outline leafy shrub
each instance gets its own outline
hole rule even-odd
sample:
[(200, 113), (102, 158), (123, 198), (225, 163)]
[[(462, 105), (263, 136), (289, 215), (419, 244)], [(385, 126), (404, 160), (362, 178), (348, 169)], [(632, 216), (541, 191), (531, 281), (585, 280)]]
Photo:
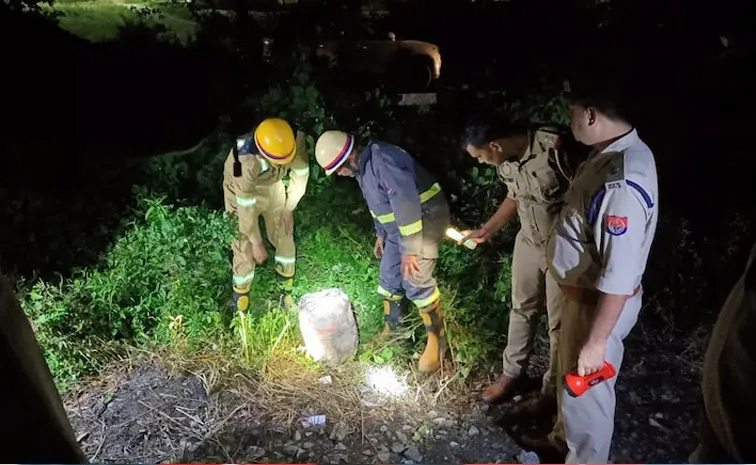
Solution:
[[(60, 282), (48, 279), (35, 282), (23, 300), (56, 378), (64, 386), (96, 368), (110, 355), (107, 349), (123, 344), (169, 347), (179, 350), (221, 351), (256, 369), (261, 367), (277, 343), (277, 350), (294, 351), (298, 342), (295, 315), (280, 308), (278, 290), (271, 265), (260, 266), (254, 283), (251, 310), (243, 315), (231, 311), (230, 244), (235, 225), (221, 214), (222, 167), (236, 133), (211, 135), (200, 148), (191, 154), (160, 156), (141, 163), (145, 179), (134, 188), (137, 203), (129, 221), (96, 266), (82, 269)], [(491, 167), (478, 167), (457, 147), (458, 124), (437, 111), (423, 114), (412, 108), (397, 108), (394, 101), (379, 89), (368, 93), (336, 92), (314, 81), (305, 57), (297, 57), (292, 74), (248, 95), (241, 113), (250, 129), (264, 117), (284, 117), (308, 134), (308, 151), (313, 154), (315, 138), (326, 129), (340, 127), (366, 138), (379, 138), (405, 147), (439, 178), (450, 200), (456, 225), (470, 227), (482, 223), (496, 208), (505, 192)], [(340, 287), (350, 295), (358, 318), (362, 344), (361, 359), (377, 363), (402, 363), (419, 356), (426, 338), (417, 311), (410, 308), (406, 335), (411, 341), (403, 348), (374, 348), (372, 338), (384, 326), (380, 298), (376, 293), (378, 261), (372, 257), (373, 225), (359, 189), (352, 180), (326, 178), (311, 158), (312, 168), (309, 189), (295, 215), (298, 258), (294, 297), (329, 287)], [(512, 236), (515, 224), (496, 241), (472, 252), (448, 242), (442, 245), (437, 271), (455, 361), (460, 366), (463, 380), (474, 371), (495, 369), (507, 326)], [(517, 117), (557, 119), (559, 104), (537, 107), (510, 96), (501, 104)]]

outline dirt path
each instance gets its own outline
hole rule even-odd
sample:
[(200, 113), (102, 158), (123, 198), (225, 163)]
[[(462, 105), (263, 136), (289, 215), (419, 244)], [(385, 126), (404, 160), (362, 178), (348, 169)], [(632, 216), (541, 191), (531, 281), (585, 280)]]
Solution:
[[(357, 421), (342, 422), (337, 418), (327, 418), (325, 426), (304, 426), (301, 419), (317, 411), (294, 412), (285, 420), (272, 421), (273, 412), (287, 409), (286, 405), (266, 405), (255, 401), (255, 393), (229, 389), (208, 394), (208, 380), (191, 374), (172, 374), (158, 362), (148, 362), (130, 370), (116, 369), (68, 400), (68, 408), (72, 423), (91, 461), (116, 463), (199, 462), (222, 463), (316, 463), (320, 464), (387, 463), (406, 464), (513, 463), (521, 449), (496, 423), (508, 406), (487, 407), (475, 401), (476, 392), (450, 403), (443, 402), (422, 413), (404, 412), (400, 405), (388, 410), (365, 406)], [(618, 402), (612, 460), (616, 463), (664, 463), (685, 461), (694, 444), (699, 369), (700, 349), (681, 340), (668, 340), (641, 335), (629, 340), (624, 370), (617, 389)]]

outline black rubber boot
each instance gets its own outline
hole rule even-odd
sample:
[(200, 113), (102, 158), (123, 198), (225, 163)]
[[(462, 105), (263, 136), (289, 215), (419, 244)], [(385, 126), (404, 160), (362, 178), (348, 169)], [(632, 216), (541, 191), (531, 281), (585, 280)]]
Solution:
[(233, 299), (234, 306), (237, 311), (247, 311), (249, 306), (249, 296), (251, 288), (251, 283), (244, 286), (234, 286), (233, 289), (234, 290)]
[(278, 274), (277, 278), (281, 291), (281, 295), (283, 303), (283, 307), (288, 310), (293, 309), (296, 305), (291, 294), (293, 287), (293, 276), (287, 277)]
[(404, 298), (400, 299), (386, 299), (383, 301), (384, 309), (384, 319), (385, 323), (383, 331), (381, 334), (382, 337), (386, 337), (401, 326), (401, 321), (404, 315)]

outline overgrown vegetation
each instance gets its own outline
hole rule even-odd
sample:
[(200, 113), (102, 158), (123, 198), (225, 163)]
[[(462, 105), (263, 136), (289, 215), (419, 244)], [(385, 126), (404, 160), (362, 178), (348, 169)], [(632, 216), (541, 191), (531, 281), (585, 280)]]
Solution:
[[(46, 242), (55, 240), (52, 233), (87, 215), (96, 217), (97, 247), (64, 235), (70, 242), (59, 243), (54, 255), (34, 263), (66, 272), (58, 276), (45, 272), (20, 279), (20, 295), (57, 381), (64, 388), (118, 354), (125, 345), (182, 352), (216, 354), (257, 370), (273, 357), (284, 356), (304, 366), (310, 366), (300, 352), (296, 313), (282, 310), (271, 264), (260, 267), (254, 286), (254, 300), (249, 314), (238, 315), (231, 309), (230, 242), (235, 225), (221, 213), (221, 170), (232, 136), (218, 132), (193, 154), (156, 157), (118, 173), (124, 184), (137, 179), (130, 193), (92, 189), (82, 200), (60, 208), (80, 209), (76, 218), (43, 214), (38, 217), (10, 212), (17, 230), (41, 235)], [(459, 152), (455, 138), (459, 124), (447, 113), (394, 107), (392, 99), (378, 90), (366, 94), (344, 92), (314, 80), (307, 64), (301, 59), (285, 78), (249, 93), (244, 106), (256, 120), (269, 115), (284, 116), (307, 132), (309, 151), (314, 149), (314, 138), (325, 129), (339, 127), (397, 143), (415, 155), (438, 177), (452, 205), (456, 225), (475, 227), (494, 211), (505, 190), (491, 168), (479, 167)], [(341, 287), (352, 299), (361, 331), (360, 362), (405, 364), (419, 355), (425, 335), (418, 316), (412, 309), (407, 319), (406, 341), (385, 347), (372, 340), (383, 324), (380, 299), (375, 293), (378, 263), (372, 256), (372, 223), (358, 188), (352, 181), (328, 178), (313, 164), (308, 192), (296, 213), (298, 268), (294, 292), (296, 297), (328, 287)], [(445, 242), (437, 267), (455, 368), (464, 382), (471, 374), (497, 370), (510, 306), (510, 252), (517, 225), (511, 225), (497, 240), (473, 251)], [(660, 224), (659, 239), (663, 244), (678, 244), (671, 254), (651, 260), (656, 292), (649, 301), (671, 322), (672, 308), (686, 309), (697, 304), (702, 296), (687, 292), (701, 288), (704, 266), (686, 223), (667, 213)], [(122, 5), (95, 2), (58, 4), (62, 27), (95, 40), (111, 39), (116, 30), (135, 25), (159, 33), (187, 31), (192, 18), (174, 5), (142, 16)], [(558, 84), (544, 81), (527, 99), (513, 92), (488, 103), (520, 118), (546, 122), (565, 122), (565, 110)], [(18, 201), (7, 197), (12, 208), (31, 209), (40, 202), (28, 197)], [(734, 257), (744, 241), (740, 237), (727, 252)], [(730, 222), (747, 231), (748, 224), (737, 216)], [(63, 262), (79, 266), (69, 273)], [(686, 292), (670, 290), (679, 284)]]
[(96, 42), (111, 40), (117, 38), (119, 31), (128, 26), (141, 23), (159, 29), (161, 37), (167, 39), (176, 39), (185, 43), (193, 37), (197, 25), (185, 7), (167, 5), (153, 6), (148, 2), (143, 0), (123, 2), (108, 0), (92, 0), (90, 1), (57, 1), (53, 8), (47, 8), (55, 13), (61, 28), (75, 35)]
[[(134, 189), (136, 205), (97, 265), (79, 269), (64, 279), (37, 280), (22, 299), (57, 380), (63, 387), (94, 370), (124, 343), (156, 348), (169, 346), (178, 351), (209, 351), (227, 355), (252, 368), (260, 368), (274, 349), (306, 364), (297, 351), (299, 341), (296, 315), (281, 308), (271, 265), (261, 266), (254, 284), (254, 298), (249, 315), (238, 315), (232, 310), (229, 262), (234, 223), (220, 212), (220, 178), (227, 147), (222, 137), (190, 155), (157, 157), (145, 165), (146, 180)], [(313, 165), (308, 193), (296, 213), (298, 257), (295, 297), (329, 287), (341, 287), (351, 298), (358, 318), (363, 346), (359, 359), (371, 363), (401, 363), (420, 354), (424, 331), (414, 310), (408, 315), (407, 344), (388, 348), (371, 343), (383, 323), (381, 303), (375, 292), (378, 262), (372, 256), (372, 222), (355, 183), (326, 177)], [(464, 379), (475, 369), (491, 369), (490, 356), (500, 347), (509, 301), (509, 254), (493, 255), (444, 244), (438, 266), (454, 358)], [(310, 151), (315, 142), (311, 136), (334, 124), (325, 111), (322, 96), (303, 68), (286, 85), (275, 85), (253, 102), (267, 113), (290, 117), (309, 132)], [(481, 175), (475, 167), (463, 195), (478, 196), (484, 191), (498, 188), (489, 169)], [(377, 98), (377, 104), (391, 119), (389, 100)], [(371, 128), (364, 127), (363, 136), (371, 136)]]

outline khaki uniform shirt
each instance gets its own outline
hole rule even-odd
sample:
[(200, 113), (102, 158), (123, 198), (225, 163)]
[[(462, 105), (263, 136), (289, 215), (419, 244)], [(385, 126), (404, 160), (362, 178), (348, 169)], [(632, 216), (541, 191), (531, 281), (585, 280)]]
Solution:
[[(259, 215), (268, 210), (270, 206), (280, 203), (270, 197), (285, 195), (285, 209), (293, 212), (304, 195), (309, 178), (309, 160), (306, 149), (306, 135), (301, 131), (297, 131), (296, 138), (297, 149), (295, 158), (289, 163), (285, 165), (275, 165), (269, 162), (261, 155), (255, 153), (249, 154), (238, 154), (242, 170), (241, 177), (237, 178), (233, 177), (233, 165), (234, 161), (233, 152), (228, 154), (224, 168), (224, 185), (228, 184), (227, 188), (235, 197), (235, 209), (238, 215), (240, 232), (247, 237), (260, 237), (258, 219)], [(288, 181), (284, 190), (282, 186), (288, 175)], [(243, 138), (237, 141), (238, 146), (245, 142)]]
[(582, 287), (616, 295), (632, 295), (641, 282), (654, 236), (658, 218), (659, 202), (657, 171), (653, 154), (649, 148), (639, 137), (635, 129), (600, 151), (592, 154), (578, 168), (574, 179), (565, 196), (565, 204), (559, 216), (547, 248), (547, 257), (552, 275), (560, 284)]
[(566, 155), (559, 148), (559, 133), (546, 128), (538, 128), (530, 134), (530, 144), (525, 155), (519, 161), (507, 161), (497, 166), (497, 175), (506, 184), (508, 191), (507, 197), (517, 201), (519, 218), (521, 225), (521, 233), (534, 244), (538, 245), (546, 243), (558, 213), (563, 203), (563, 197), (569, 183)]

